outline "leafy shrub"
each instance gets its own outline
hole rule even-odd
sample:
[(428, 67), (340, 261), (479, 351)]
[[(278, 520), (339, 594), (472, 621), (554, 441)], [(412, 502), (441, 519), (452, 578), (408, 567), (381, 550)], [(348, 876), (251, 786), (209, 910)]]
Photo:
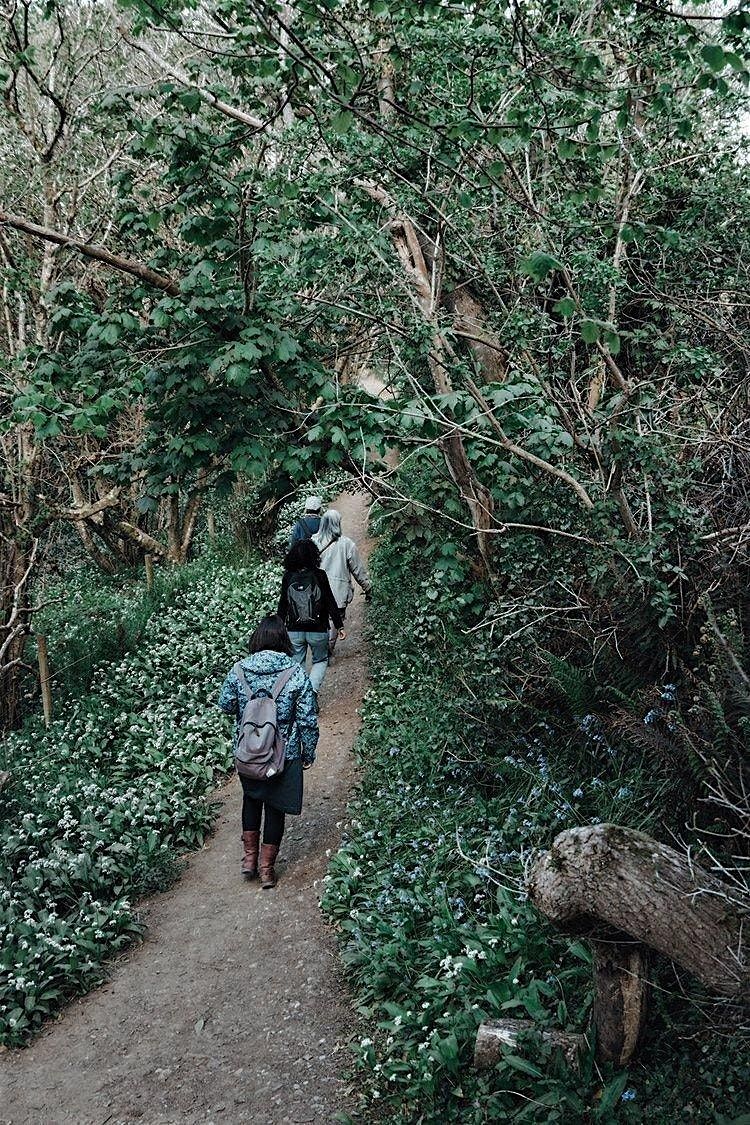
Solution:
[[(156, 598), (137, 647), (117, 662), (99, 664), (88, 691), (70, 703), (46, 733), (38, 719), (1, 745), (0, 760), (13, 779), (0, 794), (0, 1044), (20, 1045), (66, 998), (101, 981), (105, 961), (142, 931), (133, 898), (166, 884), (177, 872), (179, 854), (200, 845), (212, 825), (213, 810), (205, 797), (230, 764), (226, 731), (214, 706), (220, 681), (241, 650), (256, 618), (274, 602), (279, 576), (275, 568), (256, 564), (243, 569), (208, 560), (185, 567), (171, 589), (171, 605)], [(102, 596), (96, 593), (90, 603), (99, 611)]]
[[(742, 1108), (737, 1057), (707, 1091), (664, 1045), (659, 1054), (659, 1076), (640, 1063), (628, 1073), (601, 1073), (588, 1054), (580, 1073), (569, 1073), (561, 1060), (529, 1042), (508, 1053), (490, 1074), (479, 1075), (470, 1068), (476, 1029), (482, 1019), (512, 1017), (576, 1032), (586, 1029), (592, 975), (586, 946), (554, 932), (525, 899), (523, 871), (534, 849), (547, 846), (558, 830), (602, 819), (657, 830), (665, 780), (651, 774), (647, 753), (604, 732), (597, 715), (573, 710), (593, 705), (590, 687), (559, 661), (548, 662), (571, 705), (561, 710), (561, 696), (552, 691), (549, 712), (520, 707), (505, 675), (507, 663), (518, 657), (518, 645), (497, 646), (508, 634), (475, 627), (486, 619), (481, 590), (471, 584), (470, 563), (414, 541), (413, 548), (385, 540), (373, 561), (375, 597), (371, 675), (358, 751), (363, 767), (361, 786), (352, 804), (349, 828), (326, 876), (322, 907), (336, 927), (360, 1011), (369, 1029), (354, 1048), (367, 1114), (380, 1105), (393, 1122), (476, 1123), (509, 1119), (542, 1122), (673, 1122), (680, 1096), (696, 1121), (713, 1122)], [(670, 996), (669, 1023), (659, 1029), (659, 1044), (695, 1030), (689, 1006)], [(725, 1100), (718, 1104), (714, 1091), (723, 1085)]]
[(153, 591), (146, 590), (144, 574), (110, 576), (96, 570), (89, 564), (69, 573), (63, 582), (54, 581), (46, 585), (44, 599), (48, 604), (37, 616), (34, 627), (48, 638), (53, 699), (56, 703), (80, 696), (88, 690), (100, 665), (118, 660), (137, 649), (144, 641), (149, 624), (156, 614), (171, 604), (177, 595), (191, 584), (203, 566), (203, 562), (184, 567), (161, 566), (156, 568)]

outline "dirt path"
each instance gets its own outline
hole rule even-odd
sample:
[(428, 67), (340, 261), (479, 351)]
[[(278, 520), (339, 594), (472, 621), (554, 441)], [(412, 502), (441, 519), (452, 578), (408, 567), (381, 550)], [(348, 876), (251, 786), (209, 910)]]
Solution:
[[(149, 933), (144, 945), (116, 963), (108, 984), (74, 1004), (27, 1049), (0, 1057), (0, 1122), (15, 1125), (70, 1123), (77, 1125), (194, 1125), (227, 1121), (268, 1125), (333, 1121), (349, 1100), (342, 1076), (349, 1059), (344, 1044), (352, 1019), (332, 940), (321, 919), (315, 882), (324, 875), (328, 850), (336, 847), (354, 769), (351, 754), (366, 675), (362, 630), (363, 599), (357, 595), (347, 615), (348, 639), (340, 644), (322, 690), (321, 736), (316, 767), (305, 775), (305, 806), (301, 818), (290, 818), (278, 866), (280, 881), (275, 891), (260, 891), (257, 882), (245, 885), (239, 878), (240, 791), (236, 780), (224, 787), (215, 835), (190, 860), (188, 870), (174, 889), (143, 904)], [(361, 496), (338, 498), (345, 529), (367, 554), (370, 545), (365, 537), (365, 502)]]

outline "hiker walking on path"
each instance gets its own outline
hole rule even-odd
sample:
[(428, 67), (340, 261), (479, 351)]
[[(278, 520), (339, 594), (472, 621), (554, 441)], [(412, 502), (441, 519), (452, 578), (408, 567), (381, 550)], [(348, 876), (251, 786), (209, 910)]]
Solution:
[[(329, 509), (322, 518), (319, 531), (311, 537), (320, 551), (320, 566), (326, 572), (334, 598), (340, 610), (343, 622), (347, 608), (354, 596), (354, 588), (353, 579), (360, 585), (368, 601), (371, 596), (371, 581), (367, 570), (352, 539), (342, 534), (341, 514), (335, 509)], [(329, 637), (329, 652), (333, 654), (338, 636), (338, 629), (331, 629)]]
[(302, 540), (311, 538), (319, 529), (321, 523), (322, 497), (315, 495), (307, 498), (305, 505), (305, 513), (293, 526), (290, 537), (290, 546)]
[(320, 567), (320, 552), (311, 538), (295, 542), (284, 559), (284, 570), (278, 612), (289, 632), (293, 658), (298, 664), (304, 664), (309, 646), (312, 654), (310, 681), (317, 696), (328, 666), (329, 627), (331, 623), (338, 633), (343, 627), (343, 616), (333, 595), (326, 573)]
[[(238, 663), (227, 676), (220, 693), (219, 704), (221, 710), (237, 719), (234, 738), (236, 748), (240, 725), (247, 702), (258, 695), (275, 698), (277, 728), (285, 742), (283, 771), (261, 781), (239, 774), (243, 792), (242, 815), (242, 840), (244, 853), (241, 872), (250, 879), (260, 873), (261, 887), (268, 889), (276, 886), (275, 864), (284, 831), (286, 814), (297, 815), (301, 814), (303, 795), (303, 771), (314, 763), (319, 734), (315, 696), (308, 676), (292, 656), (292, 645), (282, 619), (276, 615), (268, 615), (260, 623), (250, 640), (250, 654)], [(260, 845), (260, 831), (263, 818), (263, 841)]]

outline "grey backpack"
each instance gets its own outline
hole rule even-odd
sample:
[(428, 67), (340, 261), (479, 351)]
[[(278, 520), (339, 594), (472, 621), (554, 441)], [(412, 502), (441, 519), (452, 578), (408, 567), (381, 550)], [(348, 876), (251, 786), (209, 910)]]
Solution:
[(236, 664), (234, 671), (245, 690), (247, 700), (240, 720), (235, 750), (235, 762), (238, 774), (254, 780), (268, 780), (284, 771), (286, 740), (278, 726), (277, 709), (277, 699), (295, 671), (296, 666), (286, 669), (279, 674), (271, 690), (260, 689), (253, 694), (241, 664)]

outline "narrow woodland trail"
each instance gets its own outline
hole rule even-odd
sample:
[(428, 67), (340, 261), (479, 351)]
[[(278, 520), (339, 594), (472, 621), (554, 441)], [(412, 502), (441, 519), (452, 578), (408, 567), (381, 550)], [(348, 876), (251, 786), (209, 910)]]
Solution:
[[(216, 832), (190, 861), (178, 885), (143, 904), (148, 933), (145, 943), (115, 963), (109, 983), (73, 1005), (27, 1049), (0, 1056), (0, 1122), (24, 1125), (41, 1123), (181, 1125), (228, 1121), (264, 1124), (331, 1122), (349, 1101), (342, 1074), (349, 1061), (344, 1043), (352, 1020), (333, 941), (320, 916), (316, 883), (325, 874), (327, 849), (336, 848), (353, 772), (351, 749), (359, 725), (358, 710), (366, 684), (366, 657), (362, 637), (363, 599), (357, 594), (347, 616), (348, 639), (340, 643), (322, 690), (321, 735), (316, 766), (305, 775), (305, 805), (301, 818), (290, 817), (278, 867), (280, 882), (275, 891), (261, 891), (257, 882), (244, 885), (240, 877), (240, 791), (236, 779), (222, 789)], [(368, 556), (365, 498), (345, 495), (336, 500), (345, 528)]]

